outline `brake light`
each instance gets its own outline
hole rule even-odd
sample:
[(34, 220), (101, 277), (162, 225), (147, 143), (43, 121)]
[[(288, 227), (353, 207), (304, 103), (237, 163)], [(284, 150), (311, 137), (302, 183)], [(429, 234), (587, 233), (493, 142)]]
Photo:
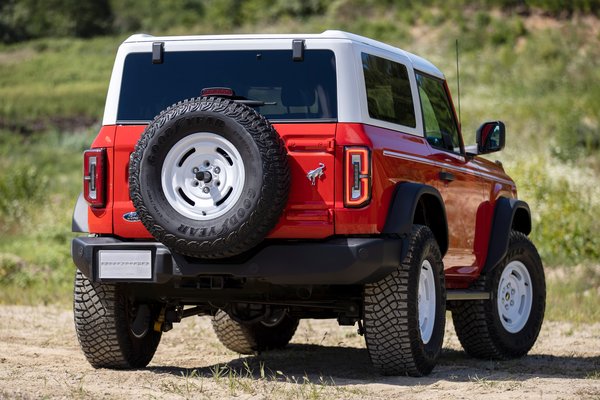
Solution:
[(201, 90), (201, 96), (208, 96), (227, 97), (231, 98), (235, 97), (235, 93), (233, 89), (225, 87), (211, 87), (209, 88), (205, 88)]
[(103, 149), (91, 149), (84, 152), (84, 179), (83, 183), (84, 189), (83, 191), (85, 200), (89, 203), (91, 207), (101, 208), (105, 206), (105, 188), (106, 184), (105, 177), (106, 155), (106, 150), (102, 148)]
[(346, 207), (361, 207), (366, 205), (370, 202), (371, 196), (371, 167), (370, 152), (368, 148), (364, 147), (345, 147), (345, 158), (344, 162), (345, 168), (345, 176), (344, 203)]

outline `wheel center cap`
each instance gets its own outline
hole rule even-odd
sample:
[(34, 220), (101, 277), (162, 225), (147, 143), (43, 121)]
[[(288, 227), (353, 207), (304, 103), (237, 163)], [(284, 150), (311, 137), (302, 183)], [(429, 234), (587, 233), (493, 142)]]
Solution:
[(210, 183), (212, 180), (212, 175), (210, 172), (206, 171), (198, 171), (197, 173), (196, 171), (195, 178), (199, 181), (203, 181), (206, 185), (206, 183)]

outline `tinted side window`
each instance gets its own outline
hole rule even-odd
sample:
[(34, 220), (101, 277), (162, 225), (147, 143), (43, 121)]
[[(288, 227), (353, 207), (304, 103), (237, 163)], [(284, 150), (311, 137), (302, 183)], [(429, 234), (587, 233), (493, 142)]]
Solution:
[(369, 116), (372, 118), (394, 123), (410, 127), (416, 127), (415, 112), (407, 69), (404, 65), (379, 57), (362, 53), (362, 62), (367, 94)]
[(303, 62), (293, 62), (291, 50), (235, 51), (195, 51), (165, 52), (163, 64), (153, 64), (151, 53), (131, 53), (125, 59), (117, 119), (121, 121), (148, 121), (153, 119), (160, 111), (181, 100), (200, 96), (202, 89), (212, 87), (225, 87), (233, 89), (236, 96), (268, 103), (255, 109), (270, 120), (322, 119), (333, 120), (337, 118), (337, 99), (335, 57), (331, 50), (306, 50)]
[(441, 80), (417, 73), (416, 75), (420, 98), (424, 122), (425, 136), (431, 146), (458, 153), (461, 153), (459, 132), (443, 82)]

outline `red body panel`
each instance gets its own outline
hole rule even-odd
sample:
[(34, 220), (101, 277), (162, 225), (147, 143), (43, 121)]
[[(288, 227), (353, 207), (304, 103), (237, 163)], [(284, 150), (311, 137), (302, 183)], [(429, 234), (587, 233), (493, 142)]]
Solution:
[[(269, 238), (324, 238), (334, 234), (334, 205), (335, 167), (334, 161), (336, 124), (280, 124), (274, 126), (284, 141), (289, 155), (289, 162), (292, 182), (287, 205), (277, 225), (270, 234)], [(107, 147), (109, 160), (107, 172), (110, 181), (107, 193), (107, 208), (94, 211), (94, 225), (89, 225), (93, 233), (112, 233), (117, 236), (128, 238), (152, 238), (141, 222), (131, 222), (124, 219), (124, 215), (135, 210), (129, 196), (128, 176), (129, 158), (146, 125), (130, 125), (128, 126), (104, 127), (92, 147)], [(321, 162), (325, 165), (323, 176), (313, 185), (306, 175), (308, 171), (318, 167)], [(112, 133), (110, 140), (98, 140), (108, 135), (108, 131)]]
[[(390, 204), (395, 185), (400, 182), (415, 182), (430, 185), (438, 189), (444, 200), (448, 222), (449, 240), (449, 248), (444, 260), (448, 287), (465, 288), (478, 274), (485, 261), (495, 198), (490, 198), (486, 191), (484, 181), (481, 176), (483, 163), (477, 160), (469, 160), (462, 156), (433, 149), (424, 138), (406, 134), (396, 131), (360, 124), (339, 124), (336, 139), (338, 146), (337, 160), (343, 160), (343, 145), (364, 143), (372, 148), (373, 177), (372, 200), (368, 206), (360, 209), (343, 209), (341, 185), (336, 188), (336, 234), (346, 235), (365, 234), (377, 234), (382, 230), (387, 214)], [(455, 181), (447, 182), (440, 180), (440, 172), (451, 172), (455, 177)], [(343, 172), (340, 166), (337, 179), (342, 179)], [(482, 233), (482, 240), (476, 239)]]
[(135, 211), (135, 209), (129, 195), (128, 172), (130, 155), (133, 151), (135, 146), (146, 126), (118, 126), (117, 130), (114, 150), (115, 158), (114, 180), (116, 184), (113, 201), (114, 210), (113, 214), (114, 234), (118, 236), (129, 238), (152, 238), (141, 222), (130, 222), (125, 220), (123, 216), (129, 212)]
[(113, 192), (114, 190), (113, 179), (114, 161), (113, 148), (115, 140), (116, 126), (103, 126), (98, 135), (92, 144), (92, 148), (107, 148), (106, 171), (106, 197), (107, 207), (101, 209), (88, 207), (88, 224), (90, 232), (101, 234), (109, 234), (113, 233), (112, 216), (113, 212), (112, 205)]
[[(495, 164), (478, 158), (469, 159), (459, 155), (433, 149), (424, 138), (387, 129), (361, 124), (274, 124), (288, 151), (292, 182), (287, 205), (277, 225), (270, 233), (269, 238), (298, 238), (317, 239), (337, 235), (378, 235), (384, 226), (396, 184), (400, 182), (418, 182), (436, 187), (442, 195), (446, 208), (449, 236), (449, 248), (444, 260), (448, 288), (463, 288), (477, 278), (486, 258), (495, 202), (499, 196), (516, 197), (514, 184)], [(94, 233), (108, 233), (127, 238), (152, 238), (141, 223), (124, 220), (123, 215), (135, 210), (129, 196), (128, 177), (129, 157), (146, 125), (103, 127), (92, 147), (106, 147), (108, 156), (107, 209), (89, 211), (89, 230)], [(344, 146), (364, 145), (371, 149), (372, 174), (372, 200), (367, 206), (360, 208), (345, 208), (343, 199), (344, 165)], [(313, 184), (307, 177), (307, 172), (318, 167), (321, 163), (325, 166), (323, 175)], [(440, 172), (451, 172), (456, 180), (449, 182), (440, 179)]]
[[(324, 238), (334, 234), (334, 189), (336, 184), (335, 144), (336, 124), (274, 124), (275, 128), (284, 141), (287, 149), (291, 175), (291, 185), (287, 205), (277, 225), (271, 232), (268, 237), (273, 238)], [(320, 163), (325, 165), (323, 177), (317, 179), (314, 186), (307, 177), (307, 172), (319, 167)]]

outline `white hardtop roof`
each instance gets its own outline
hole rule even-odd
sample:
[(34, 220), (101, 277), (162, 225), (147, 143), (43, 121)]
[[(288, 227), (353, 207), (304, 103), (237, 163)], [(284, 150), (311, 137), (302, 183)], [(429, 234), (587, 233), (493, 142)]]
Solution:
[(224, 40), (263, 40), (286, 39), (308, 39), (306, 40), (320, 39), (333, 40), (331, 39), (344, 40), (360, 43), (394, 53), (399, 53), (410, 59), (414, 68), (423, 72), (443, 79), (444, 75), (434, 64), (421, 57), (396, 47), (362, 36), (338, 30), (328, 30), (318, 34), (241, 34), (219, 35), (202, 35), (180, 36), (154, 36), (146, 34), (134, 34), (124, 41), (124, 43), (154, 42), (159, 41), (169, 42), (170, 41), (201, 41)]

